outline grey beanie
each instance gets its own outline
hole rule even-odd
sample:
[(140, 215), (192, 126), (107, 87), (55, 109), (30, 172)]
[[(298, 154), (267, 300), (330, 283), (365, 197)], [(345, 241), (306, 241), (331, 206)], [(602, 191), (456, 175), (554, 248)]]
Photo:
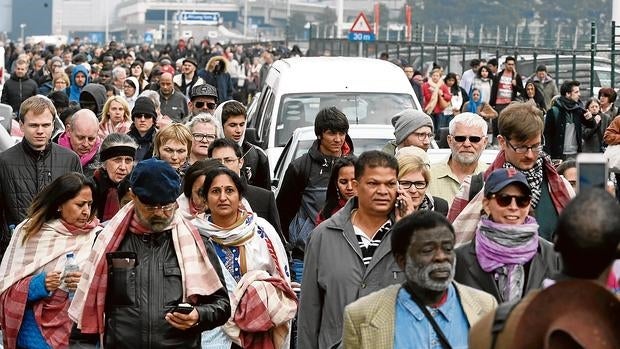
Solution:
[(421, 111), (409, 108), (398, 113), (392, 117), (391, 122), (395, 129), (394, 133), (396, 140), (396, 144), (400, 144), (413, 132), (422, 127), (427, 126), (431, 128), (431, 132), (434, 132), (433, 122), (430, 116)]

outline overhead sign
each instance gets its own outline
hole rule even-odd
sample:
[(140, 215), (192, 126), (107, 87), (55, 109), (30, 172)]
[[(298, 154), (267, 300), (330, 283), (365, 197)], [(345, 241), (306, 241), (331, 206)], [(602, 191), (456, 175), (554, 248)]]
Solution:
[(368, 20), (364, 13), (365, 12), (360, 12), (350, 29), (348, 36), (349, 41), (357, 41), (370, 42), (375, 41), (375, 35), (372, 30)]
[(221, 16), (219, 12), (180, 12), (178, 15), (178, 19), (182, 24), (193, 25), (219, 25)]

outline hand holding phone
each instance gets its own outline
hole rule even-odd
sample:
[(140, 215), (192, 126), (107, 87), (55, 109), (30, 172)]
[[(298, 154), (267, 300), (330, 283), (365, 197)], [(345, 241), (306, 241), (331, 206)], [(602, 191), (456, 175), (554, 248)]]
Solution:
[(184, 314), (189, 314), (193, 311), (194, 307), (191, 304), (187, 303), (180, 303), (169, 310), (169, 313), (175, 313), (173, 312)]

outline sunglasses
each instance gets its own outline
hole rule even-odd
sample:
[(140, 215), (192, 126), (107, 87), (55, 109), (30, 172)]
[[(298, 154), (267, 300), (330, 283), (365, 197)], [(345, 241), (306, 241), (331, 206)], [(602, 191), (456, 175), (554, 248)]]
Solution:
[(453, 138), (456, 142), (461, 143), (465, 142), (468, 138), (470, 142), (471, 143), (479, 143), (482, 139), (482, 137), (480, 136), (453, 136)]
[(531, 200), (531, 196), (520, 196), (504, 194), (494, 194), (490, 197), (494, 198), (500, 207), (505, 207), (510, 206), (514, 199), (518, 207), (521, 208), (525, 208), (530, 205)]
[(202, 108), (206, 105), (208, 109), (215, 109), (216, 107), (216, 103), (210, 102), (196, 101), (198, 102), (194, 102), (195, 107), (198, 108)]

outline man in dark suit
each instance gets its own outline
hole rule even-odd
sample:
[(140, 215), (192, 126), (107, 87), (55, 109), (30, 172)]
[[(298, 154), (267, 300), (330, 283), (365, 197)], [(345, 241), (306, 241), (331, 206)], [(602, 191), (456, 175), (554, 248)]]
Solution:
[(208, 151), (208, 158), (219, 160), (225, 166), (242, 177), (247, 187), (245, 198), (250, 205), (249, 209), (260, 217), (266, 219), (275, 229), (278, 233), (281, 239), (283, 244), (287, 244), (281, 229), (279, 214), (277, 210), (275, 199), (273, 192), (259, 187), (248, 184), (246, 180), (241, 173), (244, 163), (243, 154), (241, 148), (234, 140), (226, 138), (220, 138), (213, 141), (210, 145)]

